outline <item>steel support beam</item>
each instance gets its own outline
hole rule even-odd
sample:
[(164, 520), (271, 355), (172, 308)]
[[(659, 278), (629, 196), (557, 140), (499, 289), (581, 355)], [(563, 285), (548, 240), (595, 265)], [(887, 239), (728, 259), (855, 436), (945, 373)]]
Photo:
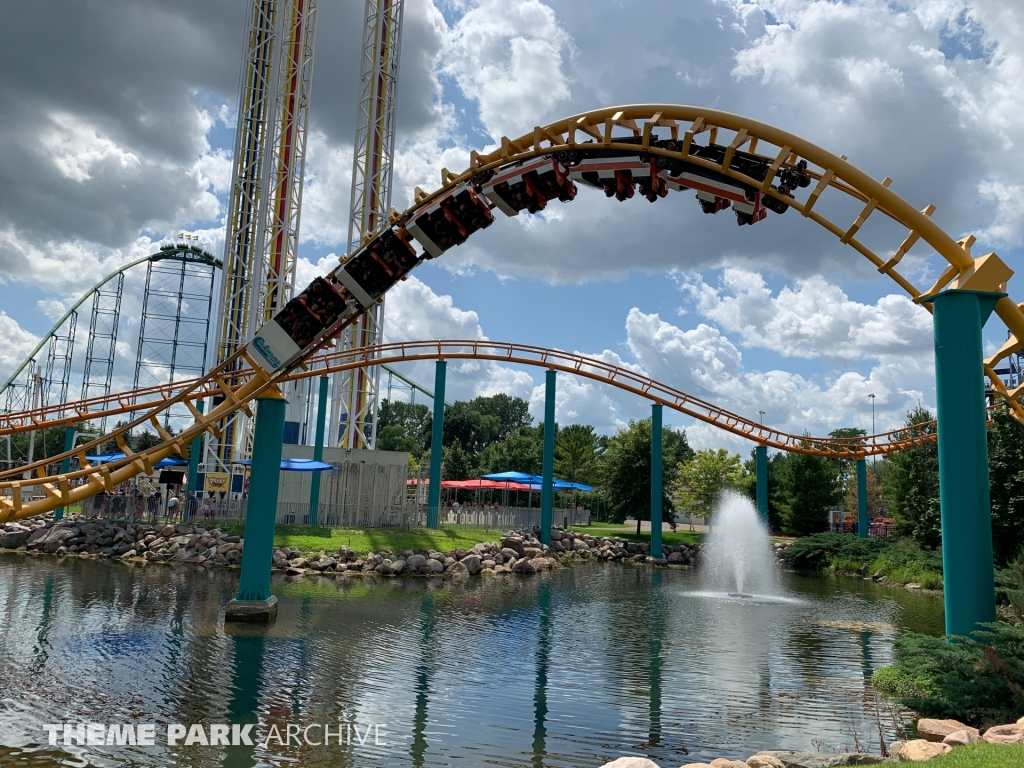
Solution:
[(856, 467), (857, 483), (858, 521), (858, 537), (864, 539), (868, 538), (869, 532), (868, 500), (867, 495), (867, 483), (866, 460), (858, 457)]
[(663, 472), (663, 407), (659, 404), (652, 404), (651, 437), (650, 512), (651, 529), (650, 544), (650, 558), (659, 559), (663, 558), (662, 541), (662, 510)]
[[(317, 461), (322, 461), (324, 444), (328, 394), (329, 377), (321, 376), (319, 380), (319, 389), (318, 393), (316, 429), (313, 459)], [(318, 517), (321, 481), (321, 472), (312, 472), (308, 521), (309, 525), (314, 526), (318, 525)]]
[(441, 494), (441, 474), (443, 454), (443, 438), (444, 402), (446, 379), (446, 362), (440, 359), (435, 366), (434, 400), (427, 512), (426, 519), (427, 528), (439, 528), (439, 510)]
[(281, 396), (257, 399), (251, 478), (246, 516), (245, 539), (238, 595), (227, 606), (225, 620), (272, 623), (277, 617), (277, 598), (270, 593), (270, 580), (286, 402)]
[(545, 392), (545, 414), (543, 444), (540, 533), (539, 538), (540, 542), (549, 547), (551, 546), (551, 533), (553, 517), (553, 471), (555, 436), (555, 414), (556, 380), (557, 372), (549, 369), (546, 373)]
[(768, 521), (768, 471), (767, 446), (760, 445), (755, 448), (756, 495), (757, 510), (761, 520), (767, 527)]
[(953, 289), (938, 294), (931, 299), (934, 310), (938, 446), (946, 635), (967, 636), (982, 624), (995, 621), (994, 574), (984, 384), (981, 373), (983, 356), (982, 329), (997, 302), (1006, 294)]

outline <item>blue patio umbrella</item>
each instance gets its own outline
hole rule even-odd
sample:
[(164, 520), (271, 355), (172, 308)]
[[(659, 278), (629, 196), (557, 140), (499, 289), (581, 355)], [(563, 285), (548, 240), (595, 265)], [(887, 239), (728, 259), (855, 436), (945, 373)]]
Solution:
[[(332, 471), (337, 470), (337, 467), (311, 459), (293, 458), (282, 458), (280, 468), (283, 471), (304, 471), (308, 472), (317, 471)], [(238, 460), (231, 463), (248, 466), (251, 466), (252, 460)]]
[[(85, 456), (91, 465), (98, 465), (120, 460), (127, 458), (124, 453), (109, 454), (90, 456)], [(183, 459), (167, 457), (152, 465), (156, 468), (163, 468), (175, 466), (188, 466), (188, 461)]]

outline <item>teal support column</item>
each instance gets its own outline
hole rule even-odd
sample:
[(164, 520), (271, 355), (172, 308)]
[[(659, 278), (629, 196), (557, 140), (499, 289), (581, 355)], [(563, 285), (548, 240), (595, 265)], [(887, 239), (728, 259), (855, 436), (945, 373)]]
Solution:
[(286, 402), (282, 397), (258, 399), (254, 433), (252, 461), (239, 592), (227, 607), (226, 620), (271, 623), (277, 616), (277, 598), (270, 594), (270, 576), (275, 528)]
[(439, 527), (439, 510), (441, 494), (441, 469), (443, 454), (443, 439), (444, 405), (446, 377), (446, 361), (438, 360), (435, 367), (434, 400), (431, 447), (431, 458), (429, 478), (427, 514), (427, 527), (435, 529)]
[[(74, 446), (75, 436), (76, 432), (73, 426), (67, 426), (65, 429), (64, 453), (71, 451)], [(67, 474), (70, 470), (70, 457), (66, 457), (61, 461), (60, 474)], [(55, 510), (55, 521), (63, 520), (64, 507), (60, 507)]]
[[(197, 488), (198, 480), (198, 470), (202, 445), (202, 433), (193, 439), (189, 448), (188, 480), (187, 485), (189, 491), (196, 500), (196, 504), (185, 503), (183, 513), (183, 521), (187, 522), (191, 518), (192, 508), (198, 506), (201, 493)], [(196, 403), (197, 410), (202, 413), (204, 409), (204, 401), (200, 399)]]
[(857, 459), (856, 471), (857, 475), (858, 528), (858, 537), (864, 539), (868, 538), (869, 528), (867, 480), (866, 461), (863, 457)]
[(660, 559), (663, 557), (662, 542), (663, 451), (663, 422), (662, 405), (655, 403), (652, 407), (651, 442), (650, 511), (651, 530), (650, 545), (650, 558)]
[(551, 547), (551, 532), (553, 517), (553, 471), (555, 436), (555, 415), (556, 371), (549, 369), (546, 373), (545, 400), (545, 415), (543, 445), (541, 504), (540, 543)]
[[(316, 462), (322, 461), (323, 455), (329, 376), (320, 376), (317, 410), (316, 433), (313, 458)], [(312, 526), (318, 525), (318, 512), (320, 495), (321, 477), (321, 472), (312, 472), (309, 507), (308, 524)]]
[(946, 634), (965, 636), (978, 629), (978, 624), (995, 621), (994, 575), (988, 464), (986, 415), (982, 366), (982, 327), (1003, 294), (960, 290), (948, 290), (933, 297), (935, 351), (939, 470)]
[(760, 445), (755, 448), (756, 495), (757, 511), (762, 522), (767, 526), (768, 522), (768, 471), (767, 446)]

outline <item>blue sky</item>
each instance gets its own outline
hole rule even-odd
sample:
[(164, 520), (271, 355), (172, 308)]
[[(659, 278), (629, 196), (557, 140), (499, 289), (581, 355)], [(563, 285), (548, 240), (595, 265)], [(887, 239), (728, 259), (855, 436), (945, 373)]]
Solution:
[[(917, 206), (937, 204), (935, 219), (954, 235), (977, 234), (974, 256), (994, 250), (1017, 271), (1024, 269), (1019, 151), (1024, 114), (1018, 93), (1024, 25), (1019, 9), (1004, 3), (931, 0), (904, 3), (705, 0), (691, 3), (588, 0), (407, 0), (393, 204), (402, 209), (416, 186), (435, 189), (441, 167), (462, 169), (471, 150), (485, 151), (540, 124), (590, 108), (636, 102), (693, 103), (732, 111), (777, 124), (843, 155), (875, 177), (892, 176), (895, 190)], [(558, 347), (626, 363), (711, 401), (792, 431), (818, 434), (844, 425), (870, 426), (870, 392), (875, 392), (878, 429), (897, 427), (909, 407), (934, 402), (928, 319), (858, 255), (794, 214), (738, 229), (729, 213), (703, 217), (688, 196), (673, 196), (652, 206), (640, 198), (621, 204), (585, 190), (569, 205), (554, 204), (544, 216), (503, 219), (467, 244), (422, 267), (388, 298), (385, 333), (392, 339), (468, 335)], [(92, 64), (52, 55), (47, 40), (8, 40), (55, 74), (22, 88), (8, 70), (0, 136), (25, 187), (0, 193), (1, 375), (10, 370), (62, 306), (118, 264), (152, 250), (182, 229), (200, 233), (204, 246), (220, 254), (233, 125), (244, 0), (213, 10), (189, 3), (173, 10), (178, 23), (194, 30), (198, 63), (147, 60), (139, 41), (166, 21), (158, 4), (144, 0), (117, 0), (135, 10), (136, 30), (101, 25), (88, 33), (113, 51)], [(300, 250), (300, 284), (326, 268), (345, 247), (354, 129), (358, 13), (338, 7), (321, 14)], [(644, 403), (580, 382), (563, 382), (559, 421), (587, 421), (606, 433), (648, 412)], [(504, 391), (530, 399), (536, 416), (541, 412), (539, 372), (510, 370), (496, 364), (458, 370), (448, 399)], [(929, 285), (942, 265), (920, 247), (902, 263), (917, 285)], [(673, 416), (697, 445), (749, 449), (743, 442)], [(126, 371), (133, 365), (136, 306), (125, 306), (119, 364)], [(113, 93), (135, 93), (135, 100), (69, 87), (79, 66)], [(893, 250), (906, 233), (878, 225), (878, 250)], [(430, 366), (409, 364), (407, 373), (429, 385)], [(993, 321), (986, 332), (990, 344), (1000, 343), (1005, 330)]]

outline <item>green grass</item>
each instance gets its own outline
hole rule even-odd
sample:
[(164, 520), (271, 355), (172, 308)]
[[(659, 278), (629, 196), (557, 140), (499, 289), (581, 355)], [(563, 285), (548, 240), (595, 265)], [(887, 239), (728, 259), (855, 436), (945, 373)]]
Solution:
[(1017, 768), (1024, 765), (1024, 744), (1006, 745), (975, 744), (967, 746), (955, 747), (951, 753), (935, 758), (927, 762), (928, 768)]
[[(615, 537), (634, 542), (650, 543), (650, 532), (644, 532), (637, 536), (635, 524), (596, 523), (589, 526), (578, 526), (573, 529), (575, 533), (586, 533), (596, 536)], [(704, 538), (706, 534), (683, 530), (681, 525), (677, 531), (663, 531), (662, 538), (663, 544), (675, 546), (684, 543), (689, 544), (700, 543)]]
[[(274, 546), (286, 546), (308, 553), (321, 551), (335, 552), (342, 546), (347, 546), (359, 554), (381, 551), (385, 549), (398, 553), (408, 550), (427, 550), (450, 551), (457, 548), (471, 549), (477, 543), (498, 541), (503, 532), (496, 529), (388, 529), (378, 528), (360, 529), (278, 525), (275, 532)], [(244, 536), (244, 525), (228, 527), (229, 534)]]

